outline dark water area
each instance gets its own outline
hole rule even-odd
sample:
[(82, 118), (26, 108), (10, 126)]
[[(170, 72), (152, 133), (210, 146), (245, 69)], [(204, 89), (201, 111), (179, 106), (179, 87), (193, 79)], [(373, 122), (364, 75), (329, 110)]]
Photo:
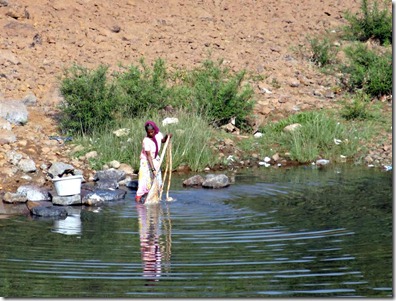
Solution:
[(100, 207), (73, 207), (73, 214), (62, 220), (34, 219), (30, 217), (18, 216), (0, 219), (0, 296), (6, 297), (121, 298), (239, 298), (356, 297), (393, 298), (393, 173), (360, 167), (341, 166), (321, 170), (305, 167), (278, 170), (263, 168), (242, 171), (230, 176), (235, 182), (228, 188), (216, 190), (181, 187), (185, 177), (173, 175), (169, 195), (175, 200), (170, 202), (162, 201), (157, 205), (135, 204), (133, 191), (129, 191), (125, 200), (113, 202)]

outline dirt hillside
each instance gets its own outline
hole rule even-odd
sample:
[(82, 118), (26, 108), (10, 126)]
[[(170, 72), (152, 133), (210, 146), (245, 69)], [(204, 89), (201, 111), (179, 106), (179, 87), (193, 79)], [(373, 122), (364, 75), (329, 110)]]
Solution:
[[(1, 67), (0, 86), (3, 97), (17, 99), (32, 93), (37, 97), (39, 106), (49, 106), (58, 101), (57, 92), (58, 76), (74, 63), (94, 68), (101, 64), (107, 64), (114, 67), (119, 63), (126, 65), (136, 62), (143, 56), (149, 63), (160, 57), (169, 65), (192, 67), (206, 59), (224, 59), (225, 64), (236, 70), (246, 69), (263, 76), (262, 88), (273, 90), (269, 83), (278, 82), (278, 87), (271, 96), (265, 95), (262, 100), (274, 100), (275, 104), (282, 97), (293, 103), (309, 103), (319, 99), (312, 94), (315, 88), (327, 87), (326, 79), (312, 68), (309, 63), (297, 57), (292, 48), (307, 43), (307, 38), (316, 36), (345, 24), (342, 13), (347, 10), (358, 11), (359, 1), (332, 1), (302, 0), (298, 1), (270, 0), (259, 1), (249, 0), (222, 1), (128, 0), (109, 1), (101, 0), (54, 1), (48, 0), (0, 0), (0, 63)], [(303, 83), (297, 89), (293, 83)]]
[[(223, 59), (225, 64), (234, 70), (245, 69), (261, 76), (263, 80), (256, 85), (258, 124), (269, 118), (278, 118), (295, 111), (334, 105), (339, 95), (332, 90), (336, 83), (315, 69), (310, 63), (298, 56), (294, 49), (302, 45), (307, 45), (307, 37), (314, 37), (347, 24), (342, 15), (346, 10), (359, 11), (360, 2), (353, 0), (334, 1), (302, 0), (297, 1), (275, 0), (191, 1), (169, 0), (118, 0), (114, 1), (100, 0), (0, 0), (0, 100), (21, 99), (29, 95), (37, 100), (36, 104), (29, 107), (29, 121), (26, 126), (12, 128), (18, 139), (17, 148), (35, 160), (36, 165), (45, 164), (52, 158), (62, 159), (62, 149), (54, 153), (50, 148), (56, 146), (57, 141), (43, 142), (49, 135), (56, 134), (56, 124), (52, 116), (54, 105), (59, 102), (58, 79), (64, 69), (75, 63), (92, 69), (103, 63), (115, 68), (120, 63), (124, 65), (136, 64), (142, 56), (149, 64), (158, 58), (163, 58), (168, 66), (191, 67), (201, 63), (205, 59)], [(3, 156), (0, 160), (4, 172), (7, 160)], [(13, 149), (13, 146), (3, 145), (3, 149)], [(3, 188), (10, 182), (3, 180)]]

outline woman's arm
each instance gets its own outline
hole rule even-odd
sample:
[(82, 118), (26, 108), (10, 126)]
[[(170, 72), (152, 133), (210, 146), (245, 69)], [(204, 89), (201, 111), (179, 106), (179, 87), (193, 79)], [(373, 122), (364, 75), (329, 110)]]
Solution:
[(153, 173), (155, 170), (155, 168), (151, 154), (151, 152), (149, 151), (145, 151), (146, 156), (149, 164), (149, 168)]
[(164, 143), (168, 140), (167, 139), (172, 137), (172, 134), (170, 133), (168, 134), (166, 134), (161, 141), (163, 143)]

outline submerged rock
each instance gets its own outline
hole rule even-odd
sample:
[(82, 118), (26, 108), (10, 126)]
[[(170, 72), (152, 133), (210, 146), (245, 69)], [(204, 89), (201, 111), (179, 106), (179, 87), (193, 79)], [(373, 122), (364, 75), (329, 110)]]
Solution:
[(44, 205), (45, 206), (39, 206), (32, 208), (31, 212), (34, 215), (45, 217), (60, 217), (67, 216), (67, 214), (68, 214), (66, 209), (62, 207), (52, 206), (48, 207)]

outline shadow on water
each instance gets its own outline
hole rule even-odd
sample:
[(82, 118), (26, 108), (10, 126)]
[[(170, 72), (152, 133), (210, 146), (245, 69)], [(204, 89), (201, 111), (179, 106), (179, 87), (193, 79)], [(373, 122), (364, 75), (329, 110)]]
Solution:
[(306, 167), (289, 169), (261, 169), (244, 171), (234, 175), (235, 183), (226, 189), (214, 190), (181, 187), (185, 178), (174, 176), (170, 193), (175, 201), (151, 205), (134, 203), (134, 192), (128, 191), (127, 198), (101, 207), (69, 207), (69, 217), (59, 220), (32, 220), (20, 216), (0, 219), (0, 265), (2, 272), (0, 278), (0, 296), (12, 297), (168, 297), (187, 298), (206, 297), (210, 298), (241, 297), (392, 297), (392, 174), (354, 167), (332, 168), (321, 170)]

